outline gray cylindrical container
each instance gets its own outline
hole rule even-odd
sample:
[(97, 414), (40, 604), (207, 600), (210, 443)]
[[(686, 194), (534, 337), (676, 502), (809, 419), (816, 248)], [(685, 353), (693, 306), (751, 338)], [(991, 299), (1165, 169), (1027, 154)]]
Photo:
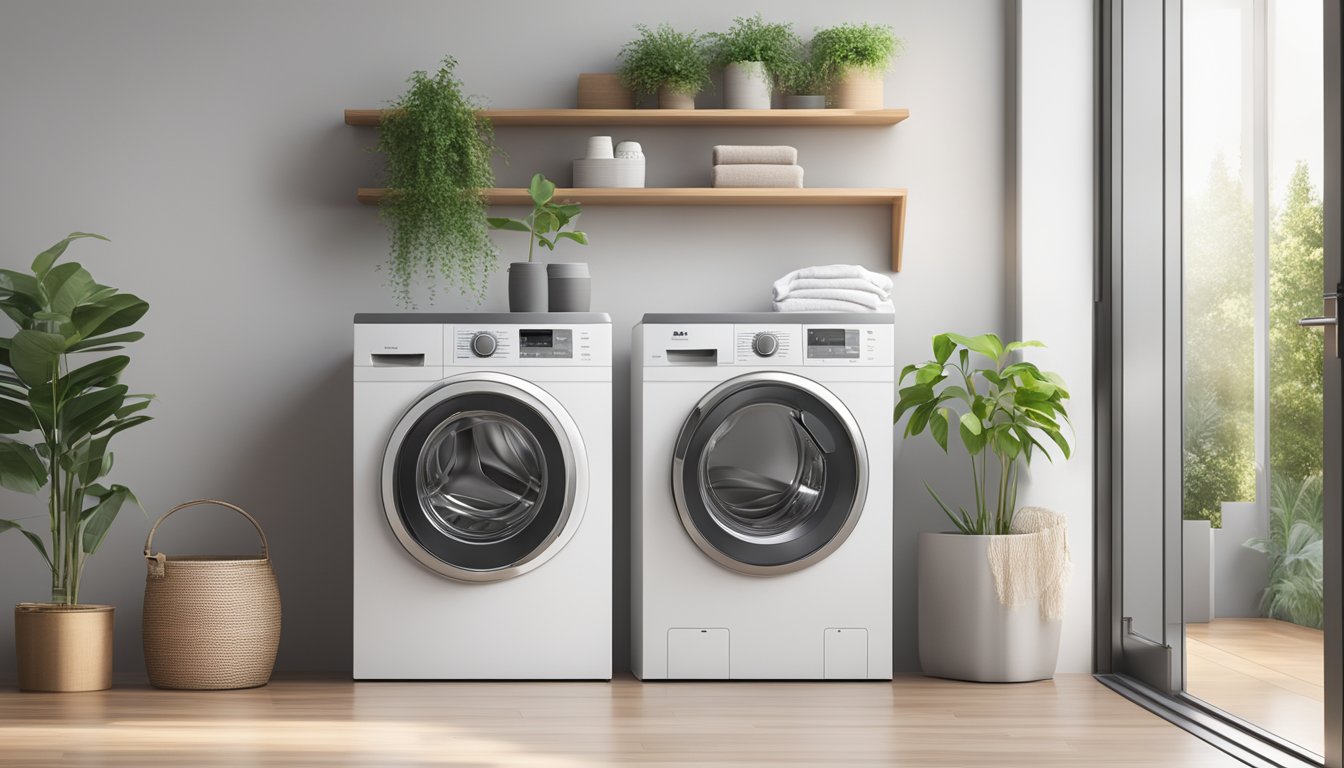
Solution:
[(553, 263), (548, 265), (549, 311), (556, 312), (587, 312), (590, 306), (591, 294), (591, 280), (587, 263)]
[(547, 266), (539, 262), (516, 262), (510, 264), (508, 275), (509, 297), (509, 307), (511, 312), (548, 312), (548, 293)]

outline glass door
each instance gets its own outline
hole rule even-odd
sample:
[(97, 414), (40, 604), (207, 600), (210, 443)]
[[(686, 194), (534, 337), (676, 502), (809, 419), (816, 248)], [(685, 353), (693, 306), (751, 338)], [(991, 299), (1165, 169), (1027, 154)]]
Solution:
[(1340, 764), (1340, 507), (1344, 459), (1336, 300), (1340, 277), (1340, 4), (1306, 0), (1130, 0), (1101, 3), (1101, 264), (1098, 297), (1098, 564), (1098, 666), (1106, 683), (1244, 758), (1267, 755), (1274, 764)]

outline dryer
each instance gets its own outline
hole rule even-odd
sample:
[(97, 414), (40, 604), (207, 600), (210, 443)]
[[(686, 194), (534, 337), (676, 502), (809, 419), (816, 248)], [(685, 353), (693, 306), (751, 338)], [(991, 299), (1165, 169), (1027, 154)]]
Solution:
[(359, 314), (354, 319), (353, 530), (353, 670), (355, 679), (610, 679), (611, 670), (611, 326), (606, 314), (472, 314)]
[(894, 326), (891, 314), (752, 313), (709, 315), (648, 314), (634, 330), (632, 354), (632, 654), (634, 673), (643, 679), (891, 679), (892, 625)]

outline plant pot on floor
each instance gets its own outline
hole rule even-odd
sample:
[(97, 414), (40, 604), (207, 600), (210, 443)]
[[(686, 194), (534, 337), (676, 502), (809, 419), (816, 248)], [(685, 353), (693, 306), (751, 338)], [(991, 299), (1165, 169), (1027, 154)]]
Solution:
[(104, 690), (111, 687), (114, 628), (114, 608), (106, 605), (63, 605), (51, 603), (21, 603), (15, 606), (15, 640), (19, 689), (23, 691), (46, 692), (71, 692)]
[(792, 94), (785, 97), (785, 107), (788, 109), (822, 109), (826, 108), (826, 95), (794, 95)]
[(540, 262), (516, 262), (510, 264), (508, 275), (509, 297), (509, 307), (511, 312), (548, 312), (548, 280), (547, 265)]
[(884, 105), (884, 77), (882, 73), (876, 73), (861, 69), (849, 69), (838, 78), (834, 87), (834, 102), (836, 107), (842, 109), (882, 109)]
[(921, 533), (918, 548), (918, 638), (921, 669), (928, 676), (979, 682), (1024, 682), (1052, 678), (1056, 665), (1062, 622), (1041, 619), (1039, 599), (1030, 599), (1011, 607), (1001, 604), (989, 560), (991, 541), (1003, 537), (940, 533)]
[(725, 64), (723, 80), (724, 96), (724, 107), (728, 109), (770, 109), (772, 88), (763, 62), (756, 61), (745, 61)]
[(659, 109), (695, 109), (695, 99), (694, 95), (680, 92), (664, 87), (659, 89), (658, 94)]

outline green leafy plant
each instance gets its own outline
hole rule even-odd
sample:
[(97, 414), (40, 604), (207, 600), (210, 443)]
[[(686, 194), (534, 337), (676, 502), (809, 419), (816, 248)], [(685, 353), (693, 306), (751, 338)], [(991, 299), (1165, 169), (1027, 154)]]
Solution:
[(635, 25), (640, 37), (624, 45), (619, 54), (622, 61), (620, 72), (623, 82), (635, 92), (636, 97), (665, 88), (673, 92), (693, 96), (701, 92), (710, 82), (708, 57), (704, 39), (695, 33), (680, 33), (666, 23), (653, 28), (643, 25)]
[(797, 45), (788, 59), (783, 62), (776, 75), (778, 86), (787, 93), (798, 95), (821, 95), (829, 91), (832, 83), (832, 76), (823, 61), (816, 56), (811, 45)]
[(816, 31), (811, 43), (812, 49), (821, 67), (833, 77), (837, 77), (852, 69), (876, 74), (884, 72), (903, 49), (903, 41), (896, 37), (890, 26), (865, 24), (844, 24)]
[(471, 293), (481, 300), (489, 273), (496, 266), (496, 252), (485, 225), (486, 203), (482, 190), (493, 186), (492, 156), (496, 151), (491, 123), (479, 114), (477, 105), (467, 96), (455, 74), (456, 60), (446, 57), (434, 76), (419, 70), (410, 75), (408, 91), (384, 113), (377, 150), (386, 154), (387, 185), (395, 191), (383, 198), (379, 212), (390, 229), (390, 256), (386, 266), (389, 282), (400, 304), (413, 306), (413, 286), (423, 278), (433, 298), (436, 279), (458, 284), (463, 294)]
[(560, 239), (567, 239), (583, 245), (589, 244), (585, 232), (573, 230), (561, 231), (567, 226), (576, 222), (581, 212), (581, 204), (558, 204), (553, 201), (556, 185), (539, 172), (532, 177), (529, 187), (529, 194), (533, 202), (533, 210), (529, 215), (521, 219), (494, 217), (486, 219), (491, 229), (525, 232), (529, 233), (528, 263), (533, 261), (535, 244), (540, 244), (553, 252)]
[(1269, 557), (1269, 583), (1261, 599), (1261, 611), (1265, 616), (1315, 628), (1323, 627), (1322, 476), (1318, 474), (1301, 481), (1276, 475), (1271, 480), (1270, 527), (1269, 536), (1250, 539), (1243, 545)]
[(36, 256), (29, 274), (0, 268), (0, 309), (18, 326), (12, 336), (0, 339), (0, 436), (0, 484), (14, 491), (35, 494), (47, 486), (51, 547), (18, 520), (0, 520), (0, 531), (16, 529), (33, 544), (51, 570), (53, 603), (78, 604), (81, 575), (87, 558), (96, 552), (125, 502), (139, 503), (126, 486), (99, 484), (114, 465), (109, 443), (117, 433), (151, 420), (143, 412), (152, 396), (131, 394), (118, 379), (131, 360), (127, 355), (106, 355), (77, 367), (75, 357), (116, 351), (144, 336), (140, 331), (126, 331), (148, 311), (148, 303), (137, 297), (97, 283), (79, 263), (56, 263), (72, 241), (102, 236), (76, 232)]
[(751, 17), (736, 17), (727, 32), (708, 34), (707, 41), (713, 63), (720, 66), (738, 62), (761, 62), (770, 76), (777, 79), (791, 60), (793, 52), (802, 43), (789, 23), (768, 23), (759, 13)]
[[(897, 384), (913, 376), (913, 383), (900, 389), (894, 420), (909, 414), (904, 435), (910, 438), (927, 430), (943, 451), (948, 451), (948, 434), (954, 419), (962, 442), (969, 456), (976, 503), (973, 513), (960, 506), (956, 514), (926, 482), (925, 487), (960, 532), (974, 535), (1009, 534), (1015, 512), (1020, 469), (1029, 463), (1037, 449), (1053, 462), (1039, 435), (1056, 445), (1066, 460), (1070, 455), (1070, 446), (1062, 431), (1069, 423), (1065, 403), (1069, 396), (1062, 379), (1057, 374), (1041, 371), (1029, 361), (1011, 362), (1015, 351), (1045, 346), (1038, 341), (1021, 341), (1005, 344), (994, 333), (971, 337), (946, 332), (933, 337), (934, 360), (904, 367)], [(996, 498), (990, 500), (988, 453), (997, 457), (998, 480)], [(977, 368), (971, 365), (972, 353), (988, 359), (991, 365)]]

